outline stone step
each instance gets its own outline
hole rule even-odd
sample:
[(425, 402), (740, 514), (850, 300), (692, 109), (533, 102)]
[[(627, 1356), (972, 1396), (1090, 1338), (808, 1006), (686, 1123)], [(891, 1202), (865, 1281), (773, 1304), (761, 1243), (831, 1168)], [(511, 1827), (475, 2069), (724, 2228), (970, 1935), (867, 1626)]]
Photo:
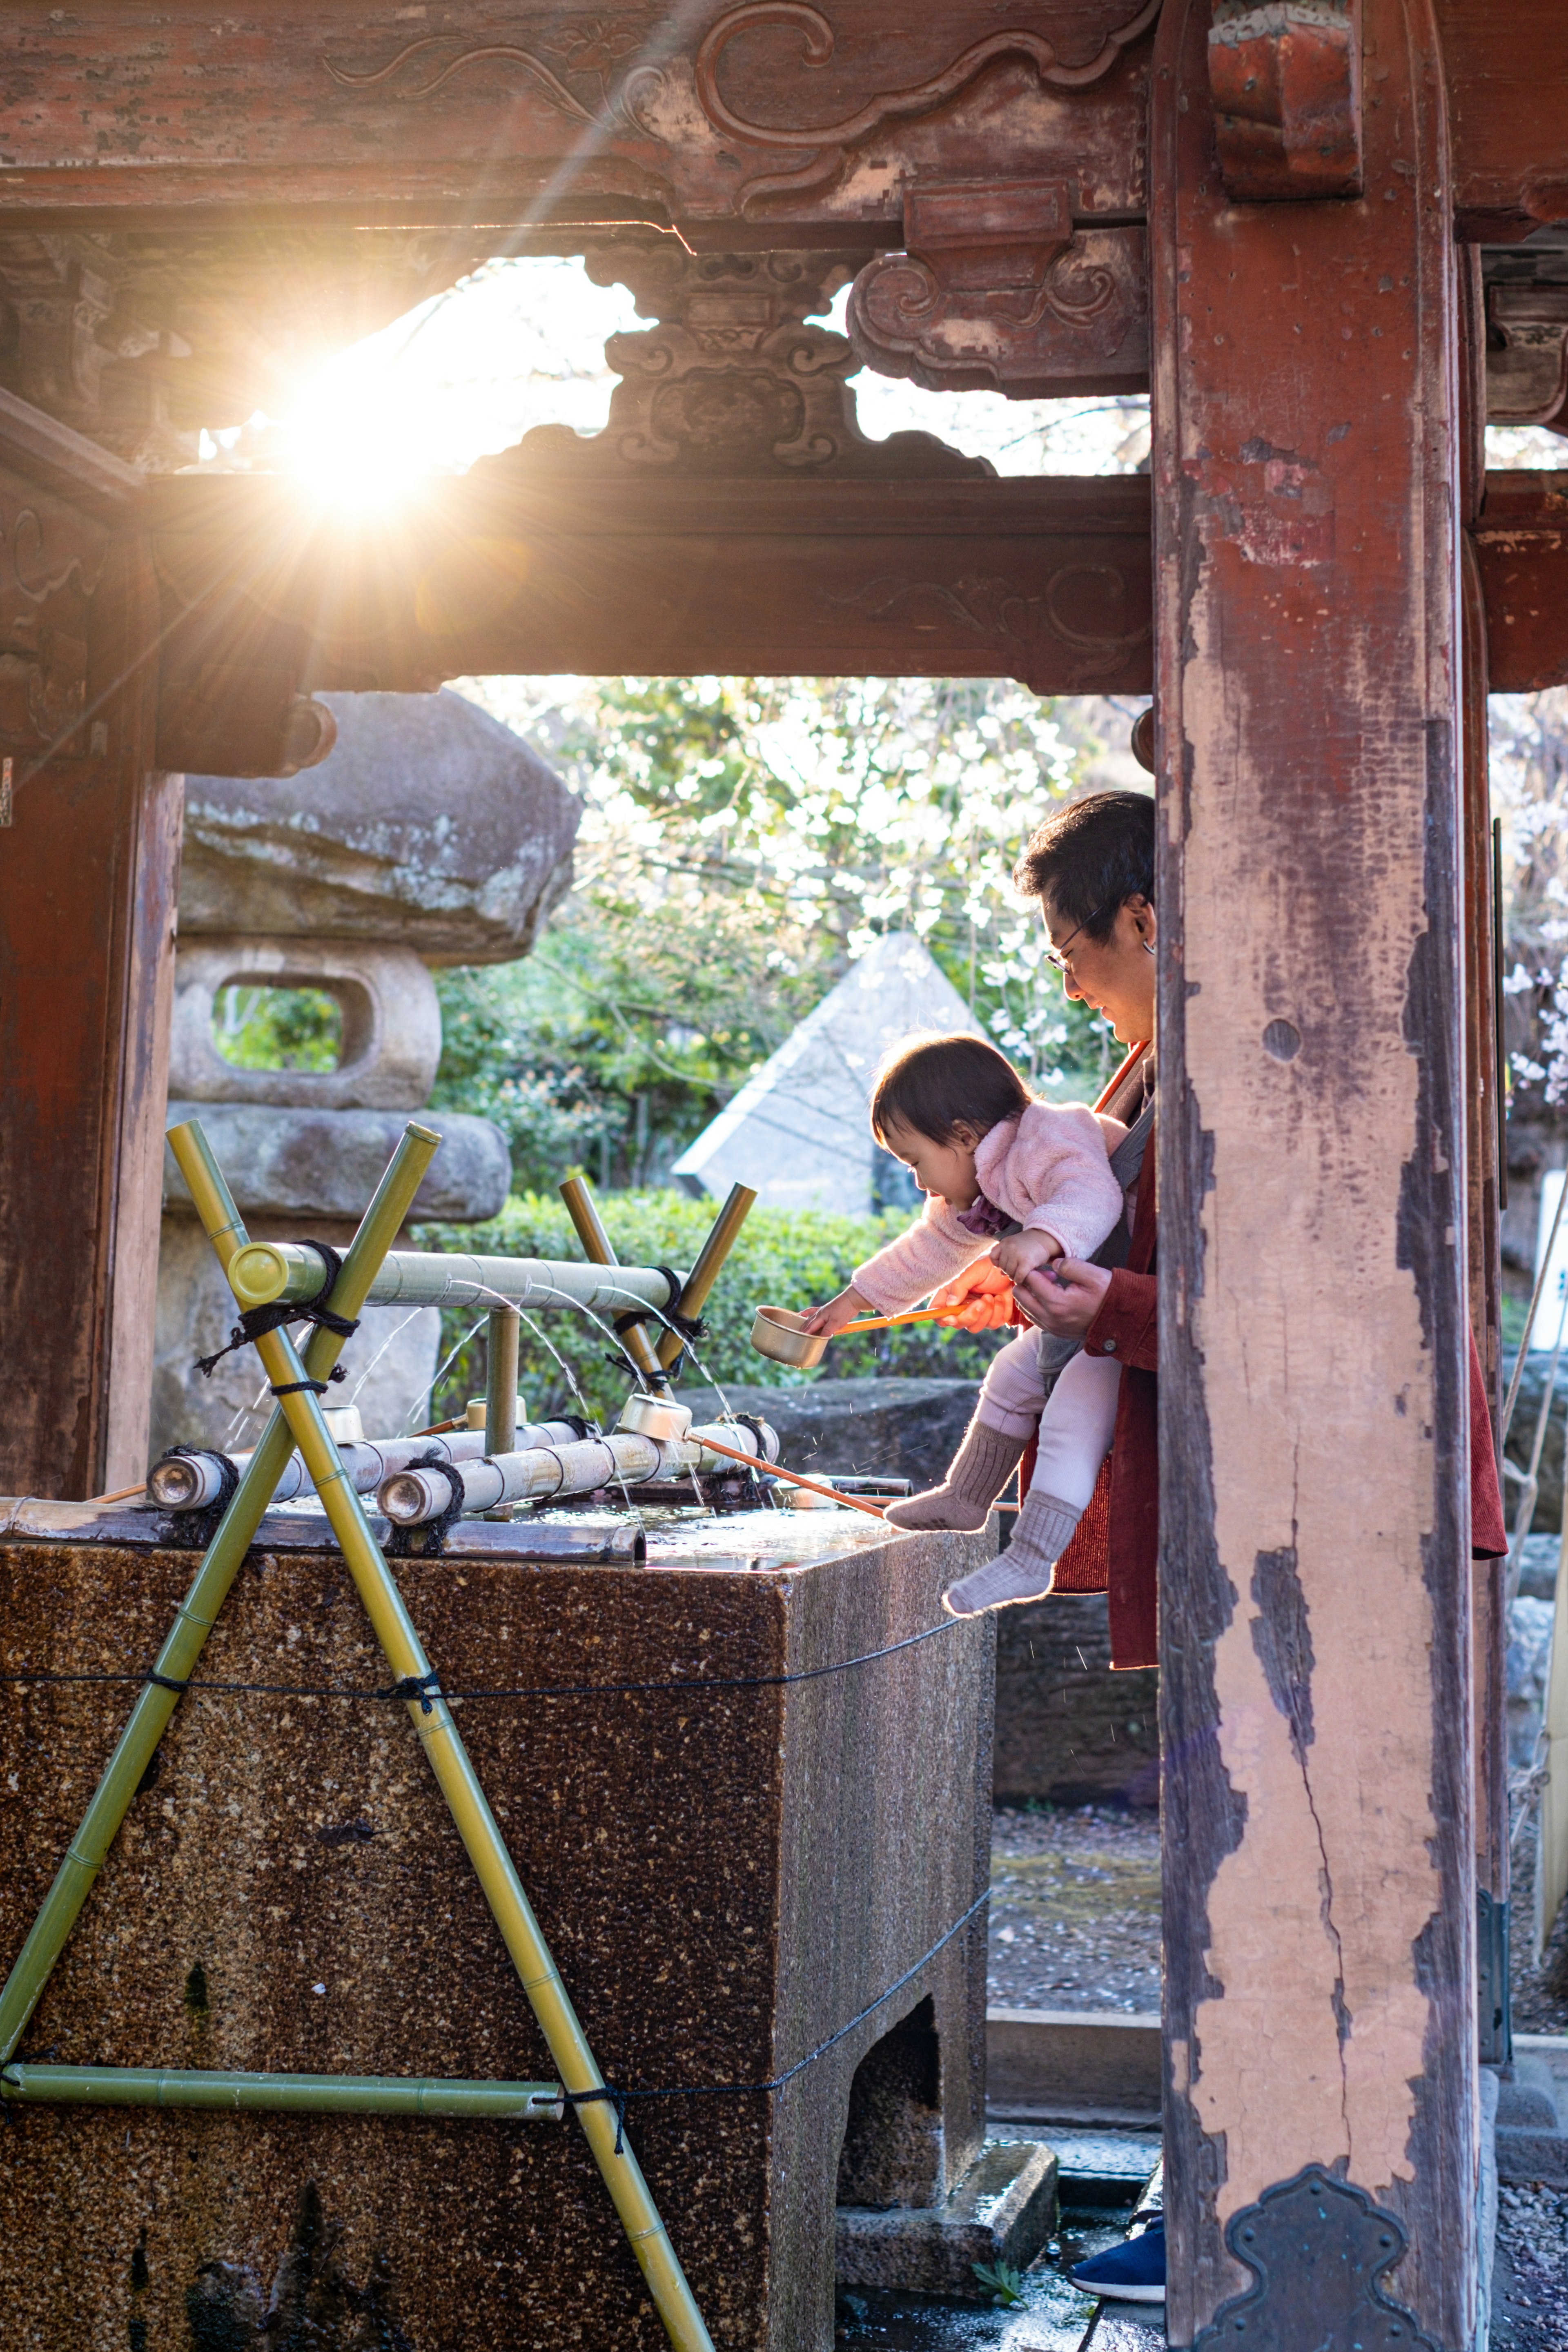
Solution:
[(1049, 2011), (991, 2007), (987, 2012), (987, 2104), (996, 2118), (1033, 2124), (1099, 2124), (1146, 2129), (1159, 2125), (1161, 2106), (1161, 2039), (1159, 2016), (1148, 2013)]

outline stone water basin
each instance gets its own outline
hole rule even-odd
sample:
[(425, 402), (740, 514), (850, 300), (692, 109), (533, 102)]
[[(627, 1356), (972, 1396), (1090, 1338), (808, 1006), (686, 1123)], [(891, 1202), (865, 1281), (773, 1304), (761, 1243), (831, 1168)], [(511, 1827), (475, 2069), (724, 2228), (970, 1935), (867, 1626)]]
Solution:
[[(719, 1518), (646, 1513), (648, 1567), (529, 1558), (529, 1523), (474, 1523), (446, 1558), (398, 1561), (396, 1574), (602, 2068), (634, 2089), (764, 2084), (823, 2044), (913, 1968), (904, 1987), (780, 2091), (634, 2103), (626, 2127), (715, 2340), (730, 2352), (825, 2352), (834, 2340), (834, 2210), (853, 2077), (883, 2036), (918, 2011), (937, 2058), (917, 2148), (942, 2199), (979, 2156), (984, 2132), (984, 1914), (917, 1968), (986, 1885), (993, 1631), (941, 1619), (942, 1585), (984, 1556), (984, 1538), (931, 1540), (833, 1511)], [(374, 1696), (388, 1677), (343, 1562), (304, 1517), (273, 1515), (239, 1573), (196, 1678), (281, 1685), (281, 1693), (191, 1688), (181, 1704), (24, 2038), (23, 2055), (77, 2063), (547, 2081), (554, 2072), (402, 1705)], [(563, 2345), (653, 2352), (666, 2340), (576, 2126), (74, 2106), (11, 2108), (0, 2278), (8, 2347), (91, 2352), (275, 2336), (423, 2352), (558, 2352)], [(195, 1564), (120, 1515), (111, 1539), (0, 1541), (0, 1671), (64, 1675), (137, 1674), (153, 1656)], [(0, 1963), (10, 1966), (134, 1696), (123, 1683), (34, 1681), (0, 1686)], [(934, 1637), (862, 1666), (818, 1674), (937, 1625)], [(719, 1685), (601, 1694), (584, 1685)]]

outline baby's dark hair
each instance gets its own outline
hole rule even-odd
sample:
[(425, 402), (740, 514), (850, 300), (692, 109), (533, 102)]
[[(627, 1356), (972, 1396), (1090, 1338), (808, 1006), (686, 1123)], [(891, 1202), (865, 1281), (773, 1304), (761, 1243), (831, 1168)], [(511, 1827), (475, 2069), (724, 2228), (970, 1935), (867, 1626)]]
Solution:
[(962, 1034), (909, 1039), (892, 1050), (877, 1073), (871, 1098), (870, 1121), (874, 1134), (884, 1144), (889, 1125), (903, 1126), (936, 1143), (952, 1143), (959, 1120), (984, 1130), (1021, 1114), (1035, 1098), (1003, 1054), (982, 1037)]

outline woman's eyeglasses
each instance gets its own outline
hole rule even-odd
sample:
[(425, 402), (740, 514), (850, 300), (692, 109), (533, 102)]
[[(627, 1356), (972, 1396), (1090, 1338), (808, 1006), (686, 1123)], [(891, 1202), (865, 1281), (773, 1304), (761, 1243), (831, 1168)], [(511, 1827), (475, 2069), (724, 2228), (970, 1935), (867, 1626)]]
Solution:
[(1107, 915), (1112, 912), (1120, 901), (1115, 901), (1095, 910), (1078, 926), (1066, 942), (1059, 948), (1054, 944), (1047, 944), (1044, 950), (1045, 960), (1064, 974), (1070, 973), (1073, 944), (1086, 930), (1089, 930)]

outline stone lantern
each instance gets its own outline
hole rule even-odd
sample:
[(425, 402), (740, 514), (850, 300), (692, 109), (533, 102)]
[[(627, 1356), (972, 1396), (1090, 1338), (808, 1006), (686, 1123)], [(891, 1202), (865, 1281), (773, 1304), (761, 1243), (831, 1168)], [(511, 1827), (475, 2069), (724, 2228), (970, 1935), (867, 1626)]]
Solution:
[[(426, 1104), (441, 1053), (441, 1016), (431, 966), (510, 961), (527, 954), (541, 922), (569, 884), (579, 805), (557, 774), (510, 730), (459, 695), (327, 695), (339, 733), (325, 761), (290, 780), (187, 779), (170, 1075), (170, 1118), (200, 1117), (254, 1236), (347, 1242), (407, 1118)], [(260, 1424), (240, 1417), (254, 1403), (258, 1375), (248, 1352), (227, 1359), (205, 1380), (194, 1364), (225, 1344), (235, 1312), (172, 1159), (166, 1154), (152, 1418), (153, 1454), (175, 1442), (247, 1445)], [(344, 1358), (348, 1379), (332, 1402), (356, 1401), (367, 1432), (419, 1426), (437, 1359), (438, 1311), (371, 1307)], [(340, 1057), (331, 1069), (245, 1068), (224, 1058), (214, 1030), (219, 999), (227, 987), (319, 990), (340, 1008)], [(447, 1223), (479, 1223), (498, 1213), (508, 1192), (510, 1161), (503, 1135), (489, 1119), (443, 1110), (437, 1122), (446, 1139), (416, 1212)]]

